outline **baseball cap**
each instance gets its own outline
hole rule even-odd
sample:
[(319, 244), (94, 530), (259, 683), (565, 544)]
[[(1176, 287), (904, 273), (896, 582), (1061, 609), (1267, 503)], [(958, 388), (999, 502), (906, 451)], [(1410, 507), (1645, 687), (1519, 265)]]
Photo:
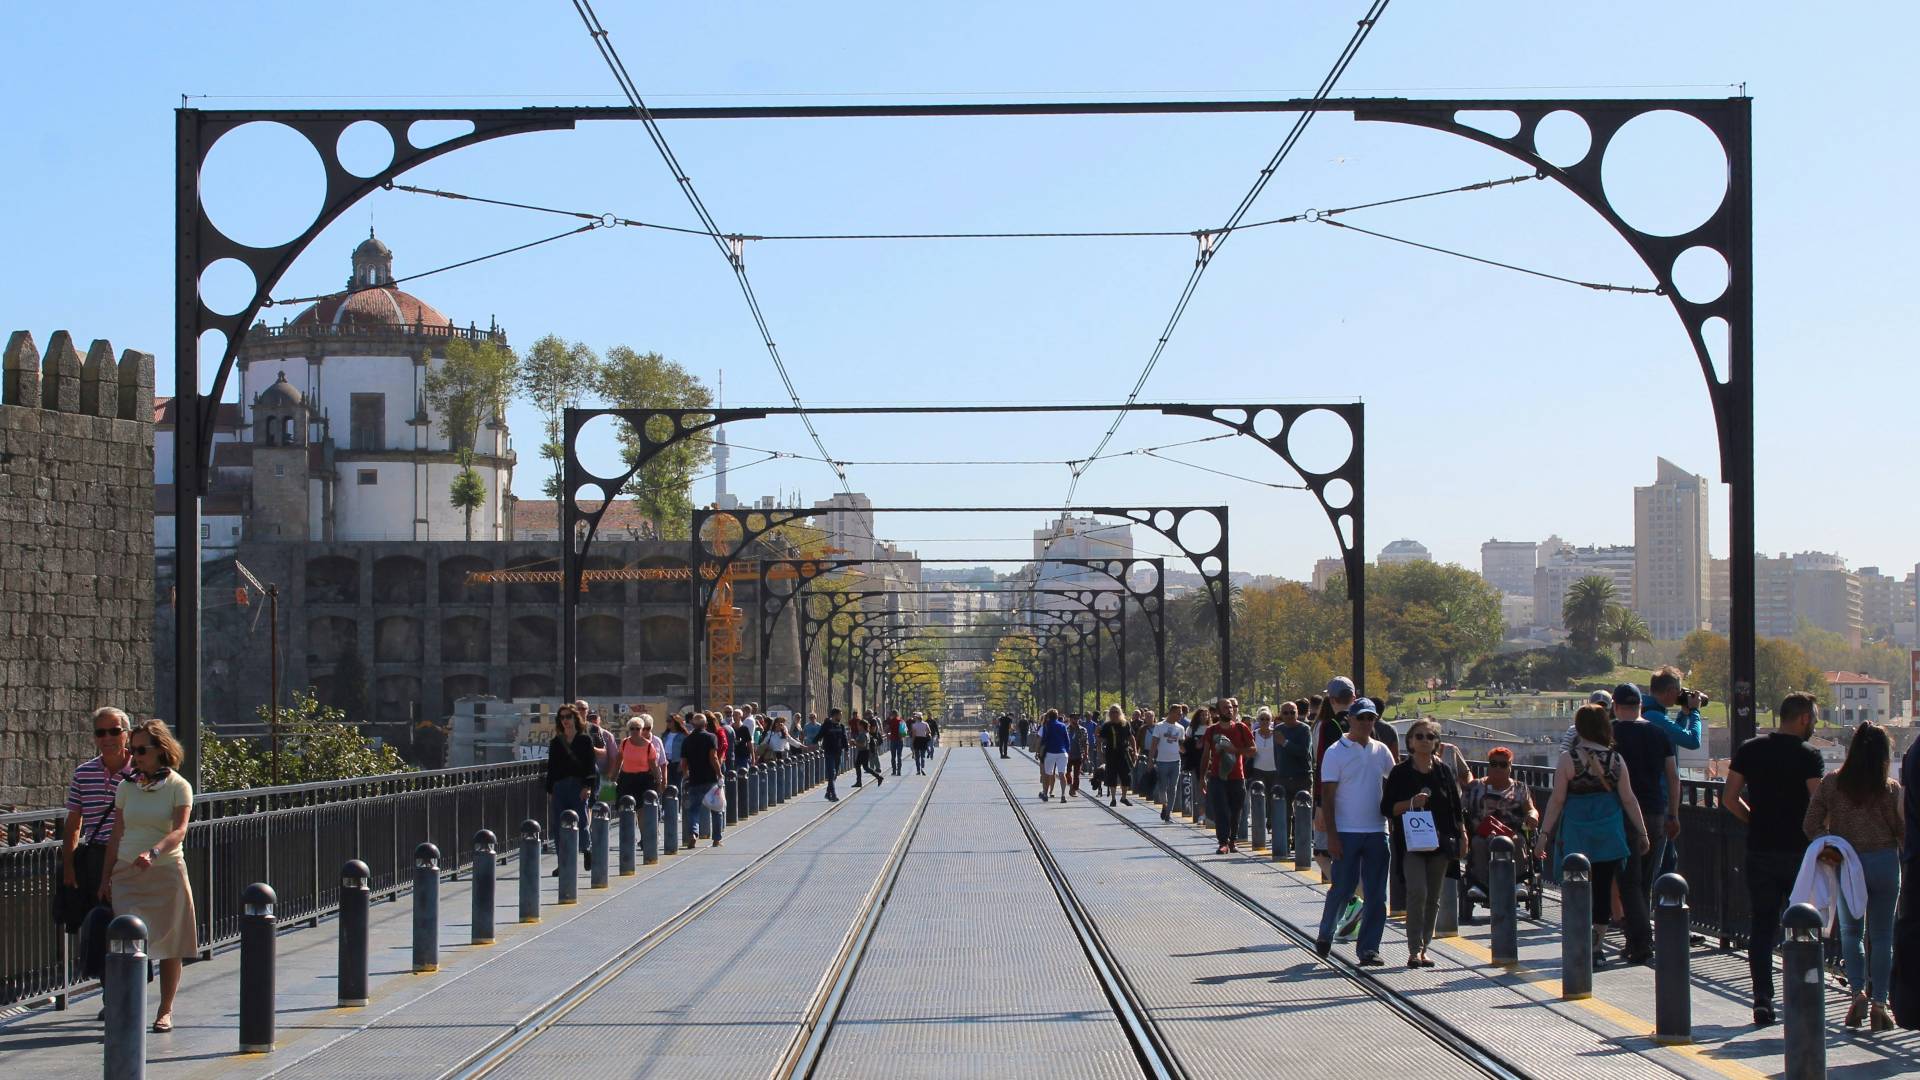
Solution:
[(1615, 704), (1625, 704), (1638, 705), (1641, 701), (1641, 694), (1637, 686), (1631, 683), (1622, 683), (1613, 690), (1612, 698)]
[(1592, 691), (1589, 698), (1589, 703), (1610, 706), (1613, 700), (1611, 694), (1603, 689)]
[(1365, 698), (1358, 698), (1348, 709), (1349, 718), (1362, 715), (1378, 716), (1380, 711), (1372, 700)]
[(1350, 678), (1343, 676), (1337, 676), (1330, 681), (1327, 687), (1326, 697), (1344, 699), (1353, 697), (1357, 692), (1354, 684)]

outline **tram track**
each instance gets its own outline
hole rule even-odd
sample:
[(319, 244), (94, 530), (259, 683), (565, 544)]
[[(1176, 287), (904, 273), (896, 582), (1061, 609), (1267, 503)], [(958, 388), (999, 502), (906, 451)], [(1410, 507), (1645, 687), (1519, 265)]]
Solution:
[[(1532, 1080), (1531, 1076), (1441, 1016), (1335, 953), (1319, 961), (1447, 1052), (1482, 1074), (1500, 1080)], [(1199, 860), (1173, 846), (1127, 814), (1088, 794), (1082, 793), (1093, 805), (1128, 827), (1216, 891), (1274, 929), (1284, 939), (1312, 952), (1316, 944), (1317, 930), (1309, 930), (1284, 919), (1246, 891), (1210, 872)]]
[[(552, 998), (514, 1028), (486, 1044), (449, 1069), (438, 1074), (440, 1080), (475, 1080), (492, 1074), (543, 1035), (552, 1031), (580, 1006), (694, 922), (820, 828), (854, 801), (849, 795), (785, 837), (717, 885), (707, 891)], [(890, 871), (895, 868), (905, 846), (901, 843), (891, 855)], [(927, 796), (923, 793), (914, 813), (923, 813)], [(918, 819), (916, 815), (914, 825), (902, 833), (910, 834)]]
[(1136, 987), (1132, 983), (1082, 900), (987, 747), (980, 749), (995, 777), (1074, 932), (1099, 985), (1124, 1032), (1144, 1076), (1158, 1080), (1177, 1080), (1191, 1075), (1179, 1061)]

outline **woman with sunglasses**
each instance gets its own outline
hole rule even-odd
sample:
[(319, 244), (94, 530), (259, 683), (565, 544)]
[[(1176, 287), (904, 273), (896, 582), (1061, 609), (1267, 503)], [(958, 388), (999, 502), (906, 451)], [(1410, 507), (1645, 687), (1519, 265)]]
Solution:
[[(1406, 911), (1409, 969), (1435, 966), (1425, 953), (1436, 926), (1442, 883), (1449, 866), (1465, 846), (1465, 824), (1454, 774), (1450, 766), (1438, 759), (1440, 727), (1429, 719), (1415, 720), (1406, 734), (1411, 756), (1396, 765), (1385, 781), (1381, 810), (1387, 814), (1406, 849), (1402, 867), (1407, 888)], [(1432, 817), (1434, 848), (1418, 849), (1419, 839), (1407, 836), (1405, 815), (1424, 811)]]
[(638, 806), (645, 791), (659, 791), (664, 763), (658, 755), (656, 744), (649, 730), (650, 719), (643, 714), (630, 716), (626, 726), (626, 735), (620, 742), (613, 756), (617, 796), (631, 796)]
[(193, 801), (191, 785), (174, 770), (182, 759), (182, 749), (161, 720), (150, 719), (133, 726), (127, 744), (136, 775), (115, 790), (116, 821), (98, 896), (111, 904), (116, 915), (136, 915), (147, 925), (149, 958), (159, 962), (161, 988), (159, 1008), (150, 1030), (162, 1034), (173, 1030), (171, 1015), (181, 976), (183, 959), (198, 952), (195, 911), (182, 852)]
[(1473, 882), (1486, 883), (1490, 858), (1490, 840), (1493, 835), (1506, 835), (1517, 838), (1538, 826), (1540, 816), (1528, 786), (1514, 779), (1511, 748), (1497, 746), (1488, 752), (1487, 776), (1470, 784), (1465, 805), (1470, 833), (1469, 877)]
[[(556, 835), (564, 812), (570, 810), (576, 814), (576, 828), (583, 828), (587, 822), (586, 808), (589, 794), (597, 789), (598, 779), (596, 748), (583, 726), (577, 706), (571, 703), (560, 706), (556, 714), (556, 733), (549, 745), (545, 787), (551, 801), (552, 835)], [(581, 854), (586, 869), (592, 870), (592, 851), (590, 845), (581, 845)], [(556, 866), (549, 876), (558, 876), (560, 868)]]

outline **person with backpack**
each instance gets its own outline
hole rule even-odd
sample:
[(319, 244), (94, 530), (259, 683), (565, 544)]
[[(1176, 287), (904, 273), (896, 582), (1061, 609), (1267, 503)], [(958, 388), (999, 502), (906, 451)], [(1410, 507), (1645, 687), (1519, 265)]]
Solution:
[(890, 756), (891, 776), (901, 776), (904, 746), (907, 735), (906, 725), (897, 711), (891, 711), (888, 715), (885, 729), (886, 741)]
[(1109, 706), (1106, 722), (1099, 729), (1098, 745), (1101, 758), (1101, 777), (1109, 798), (1109, 807), (1118, 804), (1133, 805), (1126, 795), (1131, 782), (1134, 757), (1134, 742), (1133, 731), (1124, 716), (1121, 706), (1115, 704)]
[(1208, 781), (1207, 798), (1214, 821), (1218, 855), (1237, 852), (1236, 834), (1245, 807), (1246, 785), (1246, 761), (1256, 753), (1252, 730), (1235, 715), (1231, 707), (1222, 707), (1215, 722), (1204, 732), (1205, 770)]
[[(1626, 761), (1614, 747), (1614, 732), (1605, 707), (1591, 703), (1578, 708), (1574, 722), (1580, 738), (1574, 747), (1560, 754), (1553, 791), (1535, 845), (1535, 857), (1544, 856), (1557, 829), (1565, 853), (1586, 855), (1590, 864), (1593, 897), (1608, 897), (1616, 880), (1624, 874), (1628, 859), (1645, 855), (1651, 848)], [(1627, 919), (1625, 929), (1628, 957), (1644, 957), (1652, 952), (1651, 931), (1645, 920)], [(1597, 922), (1593, 929), (1595, 964), (1600, 963), (1603, 927)]]
[(1332, 884), (1325, 898), (1314, 950), (1323, 960), (1331, 951), (1336, 932), (1357, 914), (1348, 910), (1357, 890), (1362, 894), (1357, 925), (1357, 958), (1361, 966), (1381, 966), (1380, 948), (1385, 926), (1390, 854), (1387, 817), (1380, 808), (1385, 782), (1395, 765), (1394, 756), (1384, 743), (1371, 737), (1379, 709), (1367, 698), (1354, 698), (1347, 710), (1347, 730), (1323, 756), (1318, 777), (1322, 797), (1315, 828), (1325, 834), (1332, 865)]

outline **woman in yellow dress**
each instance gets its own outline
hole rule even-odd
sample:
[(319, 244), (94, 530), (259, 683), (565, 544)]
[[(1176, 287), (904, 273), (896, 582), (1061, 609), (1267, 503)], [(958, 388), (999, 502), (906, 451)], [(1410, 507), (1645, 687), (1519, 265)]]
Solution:
[(116, 789), (117, 822), (109, 847), (99, 897), (111, 904), (116, 915), (136, 915), (147, 925), (147, 956), (159, 962), (161, 989), (159, 1008), (151, 1029), (155, 1034), (172, 1031), (171, 1013), (181, 977), (183, 959), (198, 952), (195, 911), (182, 851), (194, 796), (189, 783), (175, 771), (182, 758), (182, 749), (161, 720), (151, 719), (134, 725), (129, 736), (129, 751), (136, 775)]

